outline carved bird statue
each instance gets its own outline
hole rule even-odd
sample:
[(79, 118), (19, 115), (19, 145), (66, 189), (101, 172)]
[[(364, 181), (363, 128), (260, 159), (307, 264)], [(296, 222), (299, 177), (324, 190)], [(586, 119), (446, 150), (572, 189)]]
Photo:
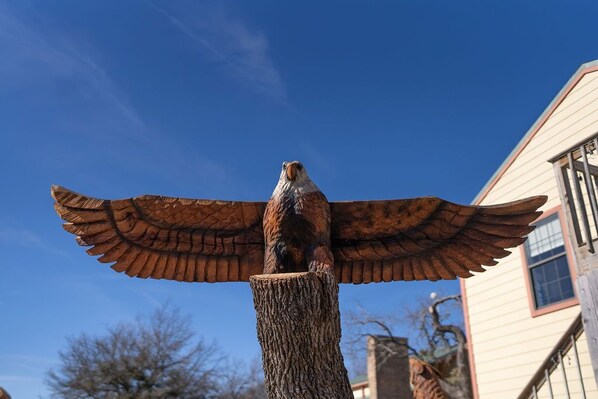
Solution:
[(442, 388), (439, 381), (441, 378), (440, 373), (431, 365), (417, 358), (409, 357), (410, 375), (409, 379), (413, 394), (413, 399), (448, 399), (448, 397)]
[(494, 206), (473, 206), (459, 205), (434, 197), (373, 201), (329, 202), (309, 177), (302, 163), (296, 161), (283, 163), (278, 183), (268, 203), (188, 199), (149, 195), (119, 200), (105, 200), (88, 197), (58, 186), (51, 187), (57, 213), (65, 220), (64, 229), (73, 234), (90, 255), (101, 255), (98, 260), (131, 277), (166, 279), (191, 282), (248, 281), (253, 274), (307, 271), (330, 271), (342, 283), (362, 283), (404, 280), (437, 280), (472, 276), (471, 271), (484, 272), (483, 266), (496, 265), (496, 259), (509, 255), (507, 248), (521, 245), (534, 227), (529, 225), (542, 213), (536, 210), (546, 202), (545, 195)]

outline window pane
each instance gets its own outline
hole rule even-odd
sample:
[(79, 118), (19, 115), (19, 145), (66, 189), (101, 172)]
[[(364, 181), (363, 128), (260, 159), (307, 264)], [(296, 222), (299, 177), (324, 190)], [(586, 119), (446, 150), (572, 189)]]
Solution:
[(552, 281), (546, 285), (548, 294), (548, 298), (550, 303), (558, 302), (561, 298), (560, 285), (558, 281)]
[(557, 259), (555, 259), (558, 277), (561, 278), (570, 278), (570, 272), (566, 256), (564, 256)]
[(544, 268), (540, 267), (537, 267), (532, 269), (532, 274), (534, 285), (544, 285), (546, 284), (546, 280), (544, 272)]
[(543, 267), (539, 266), (531, 270), (532, 278), (532, 284), (534, 289), (534, 293), (536, 305), (537, 309), (538, 308), (549, 304), (548, 295), (546, 288), (546, 284), (543, 271)]
[(562, 293), (565, 298), (570, 298), (574, 296), (573, 288), (572, 284), (571, 279), (572, 278), (568, 277), (567, 278), (560, 280), (561, 289)]
[(545, 277), (546, 275), (546, 282), (557, 281), (559, 277), (558, 276), (557, 269), (555, 261), (547, 263), (544, 268), (543, 266)]
[(562, 301), (573, 297), (574, 295), (571, 279), (568, 268), (566, 256), (564, 255), (545, 263), (534, 267), (531, 270), (532, 283), (536, 302), (536, 307), (539, 308), (553, 303)]
[(529, 235), (524, 247), (530, 270), (532, 287), (537, 308), (539, 308), (574, 297), (574, 292), (565, 250), (565, 245), (558, 214), (554, 214), (544, 219), (536, 225), (536, 229)]
[(558, 216), (558, 213), (543, 220), (536, 225), (536, 229), (528, 235), (528, 239), (525, 244), (525, 247), (528, 259), (528, 265), (532, 265), (558, 254), (564, 252), (564, 241)]

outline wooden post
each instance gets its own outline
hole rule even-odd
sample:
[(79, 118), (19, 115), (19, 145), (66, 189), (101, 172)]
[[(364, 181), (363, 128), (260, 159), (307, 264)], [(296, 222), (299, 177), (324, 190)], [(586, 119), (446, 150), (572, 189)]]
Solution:
[[(576, 211), (576, 205), (570, 187), (568, 177), (559, 161), (555, 162), (553, 166), (558, 183), (559, 192), (567, 222), (569, 241), (573, 243), (576, 262), (576, 285), (584, 328), (596, 383), (598, 384), (598, 254), (590, 252), (587, 246), (583, 243), (579, 226), (580, 222), (579, 216)], [(583, 201), (580, 207), (585, 207)]]
[(595, 379), (598, 385), (598, 269), (595, 268), (577, 277), (577, 285), (583, 323), (593, 367)]
[(340, 399), (352, 399), (353, 396), (339, 345), (341, 336), (340, 315), (338, 304), (338, 285), (333, 275), (325, 272), (305, 272), (251, 276), (250, 281), (257, 317), (257, 326), (258, 338), (261, 345), (266, 388), (269, 399), (313, 399), (317, 398)]

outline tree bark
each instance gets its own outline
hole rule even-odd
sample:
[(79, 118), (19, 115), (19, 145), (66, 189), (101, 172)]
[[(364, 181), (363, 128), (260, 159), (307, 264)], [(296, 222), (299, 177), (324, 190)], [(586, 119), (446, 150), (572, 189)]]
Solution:
[(339, 345), (341, 336), (340, 317), (338, 302), (338, 285), (333, 275), (326, 272), (304, 272), (251, 276), (250, 281), (257, 317), (257, 326), (258, 338), (262, 348), (262, 356), (267, 394), (269, 399), (311, 399), (315, 398), (344, 399), (353, 399), (352, 393)]

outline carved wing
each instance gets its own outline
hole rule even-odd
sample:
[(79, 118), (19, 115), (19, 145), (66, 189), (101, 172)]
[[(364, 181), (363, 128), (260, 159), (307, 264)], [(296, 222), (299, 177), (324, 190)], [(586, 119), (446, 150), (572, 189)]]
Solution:
[(534, 229), (530, 224), (542, 213), (536, 210), (547, 201), (547, 196), (539, 196), (504, 204), (491, 206), (467, 206), (451, 203), (435, 197), (425, 197), (413, 199), (382, 201), (330, 202), (332, 216), (331, 237), (337, 281), (345, 283), (362, 283), (404, 280), (431, 280), (463, 278), (472, 276), (471, 271), (484, 272), (482, 265), (489, 266), (497, 264), (495, 259), (504, 257), (511, 253), (504, 248), (519, 246), (526, 240), (524, 236)]
[(55, 208), (60, 217), (67, 222), (63, 226), (65, 230), (77, 236), (77, 242), (83, 246), (92, 246), (86, 251), (91, 255), (102, 255), (97, 259), (103, 263), (114, 263), (111, 267), (132, 277), (164, 279), (192, 282), (248, 281), (250, 275), (263, 273), (263, 242), (262, 219), (266, 203), (260, 202), (236, 202), (186, 199), (147, 195), (121, 200), (104, 200), (87, 197), (59, 186), (52, 186), (51, 192), (56, 202)]

